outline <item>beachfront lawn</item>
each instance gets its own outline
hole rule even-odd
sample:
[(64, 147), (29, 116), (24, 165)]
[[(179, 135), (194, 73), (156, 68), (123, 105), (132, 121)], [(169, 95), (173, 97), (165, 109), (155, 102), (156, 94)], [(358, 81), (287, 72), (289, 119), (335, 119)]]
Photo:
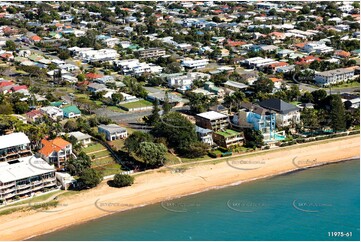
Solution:
[(26, 204), (36, 203), (44, 201), (57, 194), (65, 192), (62, 190), (58, 190), (56, 191), (50, 192), (46, 194), (40, 195), (37, 196), (30, 199), (25, 200), (21, 201), (8, 205), (3, 208), (0, 209), (3, 209), (19, 205)]
[(101, 159), (92, 160), (92, 167), (102, 166), (103, 165), (107, 165), (113, 163), (114, 163), (114, 159), (110, 156), (105, 156), (107, 157), (99, 158)]
[(122, 171), (121, 169), (121, 165), (116, 163), (112, 163), (114, 164), (110, 164), (101, 166), (94, 168), (95, 169), (99, 171), (101, 171), (103, 176), (107, 176), (120, 173)]
[(139, 101), (127, 103), (121, 104), (120, 106), (125, 108), (128, 109), (144, 107), (152, 106), (153, 104), (150, 102), (146, 100), (139, 100)]

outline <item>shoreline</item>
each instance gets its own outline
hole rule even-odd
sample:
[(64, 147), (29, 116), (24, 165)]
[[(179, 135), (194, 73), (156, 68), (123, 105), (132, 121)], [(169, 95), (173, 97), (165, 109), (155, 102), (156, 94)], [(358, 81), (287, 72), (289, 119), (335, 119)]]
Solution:
[[(211, 190), (216, 190), (258, 180), (291, 173), (311, 168), (359, 158), (359, 135), (322, 143), (318, 143), (304, 147), (290, 147), (288, 151), (276, 150), (259, 154), (252, 154), (247, 160), (252, 161), (263, 160), (263, 166), (252, 170), (233, 169), (226, 163), (227, 159), (210, 164), (196, 164), (182, 173), (173, 173), (165, 169), (156, 170), (137, 176), (134, 186), (119, 189), (109, 188), (105, 182), (98, 187), (75, 195), (59, 199), (59, 203), (63, 202), (69, 207), (57, 212), (39, 212), (35, 211), (23, 212), (16, 212), (12, 214), (1, 216), (0, 227), (1, 240), (20, 240), (29, 239), (58, 230), (62, 230), (73, 225), (88, 222), (98, 218), (132, 209), (199, 193)], [(316, 158), (317, 163), (307, 166), (297, 167), (292, 161), (297, 157), (303, 159)], [(94, 206), (99, 200), (112, 204), (112, 203), (119, 205), (106, 212)], [(235, 161), (242, 157), (229, 158)], [(73, 211), (77, 211), (75, 217)]]
[(293, 170), (283, 172), (276, 174), (260, 177), (255, 178), (243, 181), (232, 183), (227, 185), (211, 187), (204, 190), (178, 196), (179, 197), (173, 197), (167, 200), (157, 201), (158, 202), (143, 204), (138, 206), (123, 210), (119, 211), (115, 211), (111, 213), (92, 219), (80, 222), (73, 224), (66, 225), (63, 227), (56, 229), (40, 234), (31, 236), (22, 240), (29, 240), (33, 238), (51, 233), (56, 231), (60, 232), (72, 226), (77, 225), (84, 224), (110, 215), (119, 214), (127, 211), (136, 209), (147, 206), (156, 204), (181, 198), (194, 195), (213, 190), (217, 190), (222, 189), (229, 187), (236, 186), (246, 183), (267, 179), (279, 176), (291, 174), (307, 170), (314, 168), (326, 166), (334, 164), (346, 162), (355, 159), (360, 159), (360, 157), (350, 157), (350, 158), (334, 161), (312, 166), (301, 168), (297, 168)]

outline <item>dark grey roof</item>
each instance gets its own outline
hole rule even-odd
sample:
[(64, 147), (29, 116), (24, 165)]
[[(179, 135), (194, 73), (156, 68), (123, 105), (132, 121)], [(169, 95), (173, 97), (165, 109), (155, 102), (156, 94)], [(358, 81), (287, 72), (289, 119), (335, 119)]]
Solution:
[(274, 112), (266, 108), (261, 107), (255, 104), (253, 104), (249, 102), (241, 102), (241, 107), (244, 108), (248, 109), (248, 110), (260, 115), (268, 115), (272, 113), (274, 113)]
[(290, 112), (299, 110), (300, 109), (296, 106), (283, 101), (284, 100), (278, 99), (273, 98), (271, 99), (266, 100), (259, 102), (259, 104), (260, 106), (268, 109), (273, 110), (277, 112), (282, 114), (286, 114)]

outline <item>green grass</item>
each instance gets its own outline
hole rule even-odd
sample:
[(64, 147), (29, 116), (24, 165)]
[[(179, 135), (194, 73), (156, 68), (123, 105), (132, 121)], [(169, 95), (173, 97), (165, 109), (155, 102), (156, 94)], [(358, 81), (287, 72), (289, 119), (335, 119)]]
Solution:
[(37, 196), (31, 199), (23, 200), (25, 201), (20, 201), (16, 203), (11, 204), (5, 207), (10, 207), (25, 204), (34, 203), (44, 201), (51, 197), (52, 196), (57, 195), (55, 194), (60, 193), (64, 191), (55, 191), (43, 195)]
[(219, 134), (225, 137), (229, 137), (234, 136), (239, 134), (239, 132), (229, 129), (224, 130), (226, 131), (219, 131), (215, 133), (218, 134)]
[[(335, 89), (348, 88), (353, 88), (360, 87), (360, 83), (355, 81), (351, 82), (341, 84), (334, 86), (331, 87), (331, 89)], [(328, 88), (323, 88), (327, 91), (330, 89)]]
[(178, 164), (179, 162), (178, 158), (174, 155), (168, 152), (165, 154), (166, 162), (168, 164)]
[(91, 163), (92, 163), (92, 167), (105, 166), (110, 164), (114, 164), (115, 162), (113, 158), (109, 156), (110, 157), (106, 157), (102, 159), (97, 160), (93, 160)]
[(93, 159), (95, 159), (103, 157), (110, 156), (110, 152), (106, 150), (104, 151), (102, 151), (88, 155)]
[(111, 111), (116, 112), (125, 113), (126, 111), (118, 107), (114, 106), (108, 106), (107, 109)]
[(136, 108), (143, 107), (151, 106), (154, 105), (150, 102), (145, 100), (138, 100), (140, 101), (133, 102), (122, 104), (119, 106), (130, 109), (132, 108)]
[(74, 94), (75, 97), (81, 99), (89, 99), (89, 95), (85, 94), (79, 94), (81, 93), (77, 94)]
[(119, 150), (123, 148), (124, 146), (124, 144), (125, 140), (123, 139), (118, 139), (120, 140), (115, 140), (110, 142), (110, 144), (114, 146), (116, 150)]
[(98, 143), (94, 143), (96, 144), (91, 144), (91, 145), (85, 148), (83, 148), (83, 151), (86, 153), (95, 152), (99, 150), (106, 149), (104, 146)]
[(102, 103), (104, 102), (97, 100), (95, 101), (94, 101), (96, 105), (100, 106), (104, 104)]
[(116, 174), (120, 172), (121, 171), (121, 167), (120, 164), (114, 163), (115, 164), (104, 165), (106, 166), (96, 167), (95, 169), (102, 172), (103, 176), (106, 176)]
[(31, 210), (29, 209), (31, 208), (10, 208), (12, 209), (8, 209), (2, 210), (0, 212), (0, 216), (10, 214), (14, 212), (21, 211)]

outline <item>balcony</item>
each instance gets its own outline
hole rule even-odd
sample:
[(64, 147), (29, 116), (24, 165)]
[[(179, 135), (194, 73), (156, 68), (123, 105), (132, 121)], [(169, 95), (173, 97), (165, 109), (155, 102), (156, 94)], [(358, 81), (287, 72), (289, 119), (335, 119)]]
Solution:
[(13, 189), (5, 189), (0, 191), (0, 193), (4, 194), (8, 194), (8, 193), (16, 191), (15, 190), (15, 188), (11, 188)]
[(32, 191), (33, 190), (29, 188), (21, 191), (19, 191), (16, 193), (19, 195), (28, 193)]
[(34, 181), (36, 182), (32, 182), (33, 187), (34, 186), (37, 186), (43, 184), (43, 181)]
[(7, 199), (15, 196), (16, 194), (17, 193), (13, 193), (3, 196), (4, 199)]
[(0, 186), (0, 189), (2, 189), (14, 186), (17, 184), (14, 182), (12, 183), (11, 183)]
[(45, 186), (43, 187), (47, 187), (54, 186), (56, 185), (55, 182), (51, 182), (43, 185)]
[(50, 177), (42, 180), (44, 181), (42, 182), (49, 182), (57, 180), (56, 179), (56, 177)]
[(31, 183), (27, 184), (19, 185), (16, 186), (17, 190), (26, 188), (31, 187)]

